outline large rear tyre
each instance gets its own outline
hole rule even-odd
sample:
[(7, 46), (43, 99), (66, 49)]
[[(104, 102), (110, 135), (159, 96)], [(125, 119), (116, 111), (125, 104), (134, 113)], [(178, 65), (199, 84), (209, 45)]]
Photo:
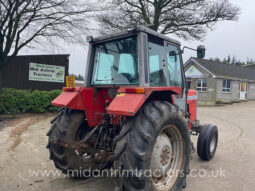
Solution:
[(69, 141), (78, 141), (82, 139), (92, 129), (88, 125), (85, 119), (84, 112), (68, 109), (62, 109), (59, 113), (57, 117), (52, 121), (52, 126), (50, 130), (47, 134), (49, 138), (47, 147), (50, 153), (50, 158), (54, 163), (56, 167), (61, 170), (64, 174), (68, 174), (70, 177), (83, 179), (88, 178), (90, 174), (89, 170), (93, 170), (97, 169), (97, 164), (91, 156), (87, 153), (79, 153), (78, 151), (60, 146), (53, 143), (52, 142), (58, 138)]
[(198, 138), (197, 147), (197, 152), (199, 157), (203, 160), (210, 161), (214, 156), (217, 148), (218, 138), (218, 130), (216, 126), (208, 124), (209, 125), (203, 125)]
[(115, 167), (122, 170), (120, 177), (122, 181), (122, 186), (129, 191), (136, 191), (140, 190), (147, 191), (176, 191), (181, 189), (186, 186), (186, 176), (189, 171), (190, 149), (190, 137), (186, 120), (185, 119), (177, 107), (166, 102), (154, 101), (145, 105), (134, 118), (129, 119), (123, 124), (121, 133), (116, 139), (117, 144), (115, 153), (118, 153), (119, 157), (115, 162)]

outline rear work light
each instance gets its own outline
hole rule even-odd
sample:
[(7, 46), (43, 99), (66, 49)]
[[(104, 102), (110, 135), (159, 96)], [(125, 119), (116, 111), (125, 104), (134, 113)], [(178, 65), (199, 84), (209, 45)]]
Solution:
[(64, 87), (62, 88), (64, 92), (70, 92), (74, 91), (75, 88), (68, 87)]

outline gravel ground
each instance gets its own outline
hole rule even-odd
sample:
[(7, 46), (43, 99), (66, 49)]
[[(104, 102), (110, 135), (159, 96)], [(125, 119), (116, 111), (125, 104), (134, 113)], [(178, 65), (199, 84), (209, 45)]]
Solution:
[[(26, 115), (21, 118), (11, 119), (0, 121), (0, 191), (15, 190), (34, 190), (39, 191), (43, 190), (70, 191), (94, 191), (98, 190), (113, 191), (117, 181), (113, 178), (93, 178), (81, 181), (71, 179), (66, 177), (55, 169), (53, 163), (49, 159), (49, 154), (45, 147), (47, 140), (46, 133), (50, 127), (50, 121), (53, 117), (52, 113), (43, 115)], [(210, 123), (218, 126), (219, 130), (219, 143), (215, 158), (209, 162), (202, 162), (194, 152), (190, 165), (191, 169), (191, 173), (187, 179), (187, 187), (184, 191), (213, 191), (220, 190), (241, 191), (254, 190), (255, 184), (254, 178), (255, 172), (255, 144), (254, 140), (255, 134), (255, 102), (247, 102), (238, 104), (214, 107), (200, 107), (198, 110), (198, 117), (202, 124)], [(192, 137), (193, 142), (196, 146), (197, 137)], [(46, 172), (50, 174), (42, 174), (40, 174)]]

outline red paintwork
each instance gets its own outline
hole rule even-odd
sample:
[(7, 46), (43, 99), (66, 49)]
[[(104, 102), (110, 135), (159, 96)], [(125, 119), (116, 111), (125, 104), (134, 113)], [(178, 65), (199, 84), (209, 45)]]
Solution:
[(66, 107), (71, 109), (84, 110), (85, 108), (84, 101), (83, 101), (81, 93), (78, 91), (74, 91), (72, 92), (64, 92), (61, 94), (56, 98), (52, 101), (52, 105), (60, 107)]
[(106, 102), (108, 99), (109, 103), (113, 100), (109, 97), (108, 92), (108, 88), (97, 88), (99, 89), (91, 88), (76, 88), (71, 92), (64, 92), (60, 95), (54, 100), (52, 101), (52, 105), (60, 107), (64, 107), (72, 109), (81, 110), (85, 111), (85, 113), (88, 123), (90, 127), (94, 127), (98, 125), (102, 122), (103, 118), (103, 114), (107, 113), (106, 112), (105, 107), (106, 109)]
[[(102, 123), (103, 118), (105, 113), (112, 114), (118, 116), (120, 115), (125, 116), (134, 116), (136, 113), (153, 92), (158, 91), (169, 91), (175, 94), (181, 95), (182, 91), (181, 87), (144, 87), (144, 94), (132, 93), (126, 93), (126, 89), (133, 91), (138, 87), (122, 87), (118, 89), (119, 96), (116, 96), (113, 98), (110, 97), (108, 91), (109, 88), (91, 88), (79, 87), (81, 88), (76, 88), (71, 92), (64, 92), (54, 100), (53, 99), (52, 104), (59, 107), (63, 107), (80, 110), (84, 110), (89, 126), (92, 127), (96, 126)], [(109, 107), (107, 104), (108, 101)]]
[(172, 93), (171, 97), (172, 103), (175, 104), (174, 95)]
[(109, 97), (108, 90), (108, 88), (81, 88), (81, 92), (85, 103), (85, 112), (89, 126), (93, 127), (98, 125), (101, 124), (102, 120), (103, 120), (103, 116), (106, 112), (106, 108), (107, 106), (106, 104), (107, 100), (110, 104), (111, 103), (113, 99)]
[(144, 88), (145, 91), (144, 94), (134, 93), (125, 93), (128, 92), (135, 92), (135, 91), (137, 87), (123, 87), (119, 88), (118, 92), (122, 96), (116, 96), (113, 101), (110, 105), (107, 111), (108, 114), (122, 115), (129, 116), (134, 116), (146, 100), (151, 94), (152, 92), (159, 91), (170, 91), (174, 93), (174, 94), (178, 94), (181, 95), (182, 91), (183, 90), (179, 87), (139, 87), (139, 89)]
[(197, 97), (197, 92), (194, 90), (189, 90), (188, 93), (187, 98), (188, 96), (187, 102), (190, 115), (190, 121), (192, 122), (196, 121), (197, 104), (197, 99), (193, 99), (189, 100), (189, 96), (191, 99), (192, 97), (195, 98)]
[[(145, 95), (147, 99), (151, 94), (153, 92), (158, 91), (156, 92), (161, 91), (170, 91), (176, 94), (177, 94), (181, 95), (182, 93), (182, 89), (179, 87), (138, 87), (140, 88), (144, 88), (145, 90)], [(118, 93), (124, 93), (128, 90), (134, 89), (135, 91), (136, 87), (120, 87), (118, 91)]]
[(115, 97), (114, 99), (109, 106), (107, 110), (107, 113), (110, 114), (119, 115), (130, 116), (134, 116), (146, 100), (146, 96), (143, 94), (136, 94), (128, 93), (124, 93)]

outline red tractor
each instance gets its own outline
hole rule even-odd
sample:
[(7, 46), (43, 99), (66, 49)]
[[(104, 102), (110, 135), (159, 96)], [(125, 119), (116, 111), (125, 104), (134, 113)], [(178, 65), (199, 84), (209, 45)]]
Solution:
[[(128, 30), (97, 38), (87, 37), (89, 44), (88, 60), (86, 70), (84, 87), (78, 88), (63, 88), (64, 92), (51, 103), (61, 108), (56, 118), (52, 119), (52, 127), (48, 133), (49, 141), (47, 147), (50, 152), (50, 157), (58, 169), (72, 177), (85, 178), (91, 176), (91, 171), (97, 170), (97, 172), (110, 168), (116, 169), (121, 180), (121, 189), (132, 191), (142, 190), (147, 191), (171, 191), (180, 190), (186, 186), (186, 177), (189, 173), (189, 164), (191, 152), (194, 148), (189, 135), (199, 135), (197, 146), (197, 152), (200, 158), (208, 161), (213, 158), (217, 147), (218, 137), (217, 127), (213, 125), (199, 125), (197, 118), (197, 95), (195, 90), (188, 90), (183, 68), (182, 53), (179, 42), (142, 26), (138, 26)], [(201, 46), (197, 49), (198, 57), (203, 58), (205, 53), (205, 48)]]

